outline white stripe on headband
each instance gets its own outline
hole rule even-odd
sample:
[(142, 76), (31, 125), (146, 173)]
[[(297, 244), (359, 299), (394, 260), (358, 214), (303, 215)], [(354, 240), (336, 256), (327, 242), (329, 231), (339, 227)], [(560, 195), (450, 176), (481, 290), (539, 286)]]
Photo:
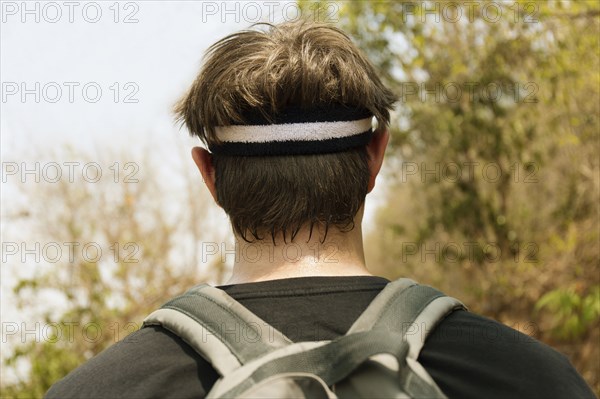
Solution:
[(354, 136), (369, 130), (372, 126), (372, 117), (353, 121), (319, 122), (295, 123), (264, 125), (240, 125), (220, 126), (215, 128), (217, 137), (224, 142), (264, 143), (269, 142), (296, 141), (313, 141), (347, 137)]

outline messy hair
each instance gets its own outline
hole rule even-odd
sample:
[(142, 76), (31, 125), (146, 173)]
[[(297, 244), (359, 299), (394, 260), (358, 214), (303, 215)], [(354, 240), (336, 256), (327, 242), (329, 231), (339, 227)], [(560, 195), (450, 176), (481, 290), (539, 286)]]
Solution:
[[(369, 111), (377, 119), (378, 127), (389, 125), (390, 111), (396, 97), (380, 80), (372, 64), (343, 31), (327, 24), (298, 20), (277, 25), (258, 24), (252, 29), (235, 33), (220, 40), (208, 49), (200, 72), (188, 92), (175, 106), (176, 117), (186, 125), (191, 135), (197, 136), (207, 145), (220, 144), (215, 127), (236, 124), (244, 124), (249, 111), (260, 114), (268, 121), (289, 107), (307, 109), (317, 106), (341, 105)], [(307, 225), (312, 229), (315, 224), (334, 225), (344, 229), (353, 226), (352, 220), (364, 202), (369, 178), (368, 159), (365, 146), (342, 152), (310, 155), (245, 157), (213, 154), (218, 203), (229, 216), (235, 232), (248, 242), (249, 234), (256, 239), (263, 239), (266, 232), (275, 240), (275, 235), (288, 233), (292, 239), (301, 228)]]

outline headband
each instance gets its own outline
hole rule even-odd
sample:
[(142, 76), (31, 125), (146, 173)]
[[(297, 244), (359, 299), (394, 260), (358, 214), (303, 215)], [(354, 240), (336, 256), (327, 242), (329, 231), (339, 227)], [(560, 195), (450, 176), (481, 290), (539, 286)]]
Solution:
[(216, 127), (215, 132), (221, 143), (209, 145), (209, 149), (216, 154), (243, 156), (296, 155), (330, 153), (342, 151), (366, 145), (370, 140), (372, 132), (372, 113), (367, 110), (335, 105), (336, 106), (317, 107), (306, 110), (296, 107), (290, 107), (268, 120), (265, 116), (256, 111), (243, 113), (245, 123)]

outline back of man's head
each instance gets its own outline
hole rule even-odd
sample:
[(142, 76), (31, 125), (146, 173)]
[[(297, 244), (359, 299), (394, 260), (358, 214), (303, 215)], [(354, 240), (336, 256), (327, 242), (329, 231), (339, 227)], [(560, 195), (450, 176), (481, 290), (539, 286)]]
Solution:
[(352, 228), (354, 217), (364, 202), (369, 182), (368, 157), (364, 142), (370, 136), (347, 131), (364, 126), (365, 118), (375, 117), (381, 129), (389, 124), (389, 112), (395, 100), (394, 94), (382, 84), (370, 62), (342, 31), (328, 25), (304, 21), (297, 21), (276, 25), (264, 24), (268, 29), (242, 31), (226, 37), (209, 48), (202, 68), (190, 90), (176, 106), (176, 115), (186, 124), (192, 135), (197, 135), (213, 152), (217, 201), (229, 216), (235, 233), (245, 240), (284, 237), (292, 238), (303, 228), (335, 226), (341, 230)]

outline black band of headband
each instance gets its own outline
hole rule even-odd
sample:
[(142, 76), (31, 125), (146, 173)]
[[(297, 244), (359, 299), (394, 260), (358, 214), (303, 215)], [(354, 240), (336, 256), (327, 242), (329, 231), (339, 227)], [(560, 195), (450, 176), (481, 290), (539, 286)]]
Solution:
[(335, 105), (337, 106), (317, 107), (307, 110), (291, 107), (269, 119), (256, 112), (244, 112), (245, 123), (226, 126), (215, 127), (216, 135), (222, 143), (209, 145), (209, 149), (216, 154), (248, 156), (291, 155), (328, 153), (338, 152), (365, 145), (370, 141), (372, 130), (372, 114), (367, 110)]

